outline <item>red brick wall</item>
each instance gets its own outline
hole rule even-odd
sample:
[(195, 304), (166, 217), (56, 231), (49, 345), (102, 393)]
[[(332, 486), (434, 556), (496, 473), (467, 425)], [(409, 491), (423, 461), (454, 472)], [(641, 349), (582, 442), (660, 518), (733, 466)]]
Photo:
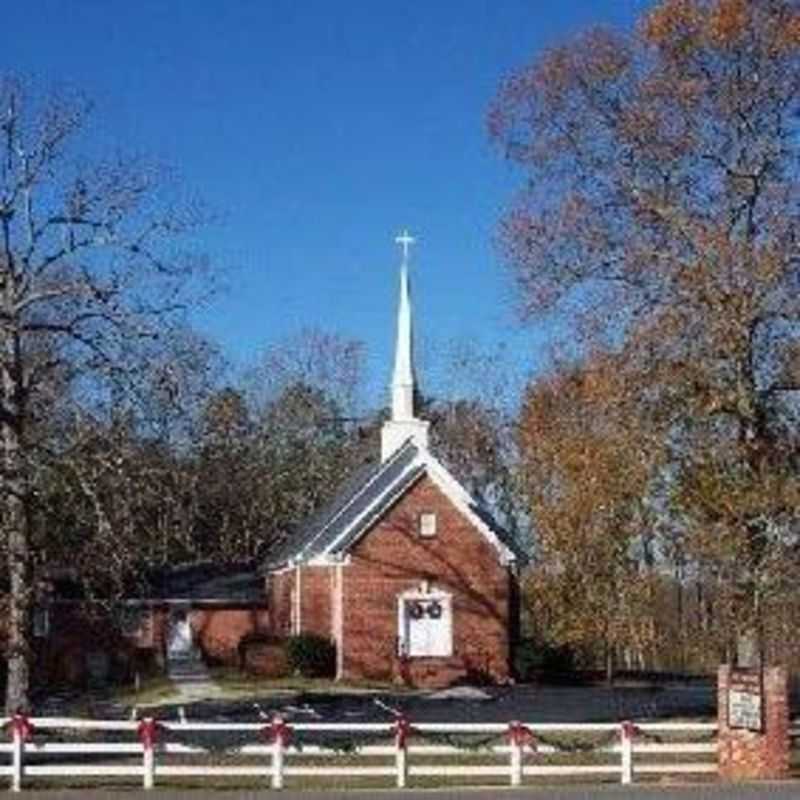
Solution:
[(166, 606), (158, 606), (151, 609), (151, 619), (147, 626), (151, 633), (150, 646), (158, 653), (161, 658), (165, 652), (167, 643), (169, 610)]
[(331, 603), (334, 575), (332, 567), (304, 566), (299, 569), (290, 569), (270, 576), (268, 593), (271, 623), (271, 632), (277, 636), (288, 636), (293, 634), (292, 625), (292, 610), (298, 571), (300, 575), (301, 597), (301, 632), (314, 634), (332, 639)]
[[(407, 492), (373, 529), (361, 539), (352, 552), (352, 563), (344, 567), (343, 605), (344, 677), (350, 679), (400, 679), (401, 666), (396, 656), (397, 631), (397, 596), (407, 590), (417, 588), (425, 578), (437, 588), (453, 594), (453, 656), (449, 658), (417, 658), (409, 660), (404, 678), (417, 685), (443, 685), (471, 673), (502, 681), (508, 677), (510, 576), (508, 568), (500, 564), (497, 552), (426, 475)], [(431, 511), (437, 513), (437, 535), (431, 538), (420, 538), (417, 531), (418, 514)]]
[(269, 616), (266, 608), (252, 607), (230, 607), (218, 608), (208, 606), (191, 609), (190, 620), (195, 639), (203, 654), (223, 663), (234, 666), (240, 663), (239, 644), (242, 638), (250, 634), (265, 633), (269, 630)]
[(269, 607), (272, 633), (277, 636), (288, 636), (292, 634), (291, 622), (292, 618), (292, 605), (293, 601), (296, 571), (291, 569), (281, 572), (272, 574), (269, 579), (268, 589)]
[(732, 668), (724, 664), (718, 671), (718, 756), (720, 777), (730, 780), (737, 780), (758, 778), (767, 779), (784, 778), (788, 776), (790, 750), (788, 677), (785, 668), (773, 667), (764, 669), (763, 694), (764, 698), (763, 713), (764, 731), (761, 733), (738, 729), (731, 729), (728, 725), (728, 692)]
[(301, 602), (301, 632), (315, 634), (332, 640), (331, 616), (332, 610), (331, 604), (333, 575), (333, 569), (329, 567), (316, 566), (308, 566), (300, 568)]
[[(36, 640), (37, 653), (36, 678), (52, 684), (82, 684), (87, 678), (86, 654), (95, 651), (107, 653), (111, 661), (112, 678), (123, 679), (137, 669), (136, 659), (148, 652), (154, 662), (162, 665), (170, 611), (166, 605), (160, 605), (142, 609), (141, 628), (126, 635), (117, 632), (117, 620), (109, 620), (101, 615), (87, 614), (79, 604), (55, 604), (51, 610), (50, 634), (45, 638)], [(243, 636), (253, 633), (267, 633), (270, 627), (269, 612), (265, 606), (190, 607), (190, 619), (196, 639), (204, 653), (225, 664), (239, 665), (239, 642)]]

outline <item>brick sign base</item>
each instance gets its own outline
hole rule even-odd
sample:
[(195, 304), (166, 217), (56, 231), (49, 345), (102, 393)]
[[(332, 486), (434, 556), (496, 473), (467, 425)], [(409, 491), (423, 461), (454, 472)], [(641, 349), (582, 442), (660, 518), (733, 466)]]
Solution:
[(782, 778), (788, 776), (790, 744), (789, 736), (788, 679), (786, 670), (781, 667), (764, 668), (763, 681), (762, 732), (731, 727), (729, 715), (729, 692), (733, 680), (735, 688), (735, 671), (728, 665), (721, 665), (718, 674), (718, 723), (719, 727), (718, 752), (719, 775), (721, 779), (733, 780)]

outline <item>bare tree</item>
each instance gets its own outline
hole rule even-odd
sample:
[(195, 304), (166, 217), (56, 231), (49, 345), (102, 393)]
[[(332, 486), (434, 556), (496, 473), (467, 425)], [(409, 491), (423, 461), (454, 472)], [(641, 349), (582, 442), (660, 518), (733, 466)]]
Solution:
[(289, 387), (303, 385), (314, 388), (324, 393), (336, 407), (340, 416), (352, 418), (361, 412), (364, 399), (364, 383), (365, 351), (363, 342), (316, 328), (306, 328), (264, 348), (259, 362), (250, 376), (251, 392), (258, 407), (271, 402)]
[(62, 95), (34, 96), (13, 79), (0, 80), (0, 447), (2, 451), (3, 536), (7, 554), (9, 600), (7, 709), (26, 705), (30, 667), (30, 631), (35, 580), (29, 513), (40, 465), (53, 452), (52, 443), (38, 435), (50, 429), (41, 423), (54, 408), (55, 385), (68, 386), (86, 400), (95, 401), (123, 388), (139, 362), (140, 345), (156, 337), (164, 317), (181, 311), (186, 290), (198, 274), (199, 259), (180, 247), (181, 239), (195, 227), (202, 215), (188, 203), (180, 206), (167, 198), (165, 174), (136, 159), (86, 160), (77, 149), (87, 128), (90, 107), (83, 99)]

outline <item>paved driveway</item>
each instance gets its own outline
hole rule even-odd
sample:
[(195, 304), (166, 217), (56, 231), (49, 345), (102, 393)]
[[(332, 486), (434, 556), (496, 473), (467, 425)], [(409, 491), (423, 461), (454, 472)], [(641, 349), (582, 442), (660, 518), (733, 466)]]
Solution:
[[(195, 699), (189, 694), (173, 705), (160, 707), (155, 714), (163, 719), (177, 719), (179, 704), (190, 719), (229, 721), (257, 721), (259, 716), (279, 711), (292, 721), (332, 720), (357, 722), (388, 721), (392, 718), (390, 707), (400, 710), (419, 722), (460, 721), (506, 722), (511, 719), (539, 722), (600, 722), (631, 718), (639, 720), (679, 717), (714, 717), (716, 713), (716, 693), (711, 681), (693, 681), (656, 687), (638, 686), (579, 686), (525, 685), (479, 689), (461, 687), (444, 692), (384, 693), (265, 693), (245, 700)], [(34, 705), (36, 715), (48, 716), (68, 714), (76, 704), (85, 709), (85, 698), (76, 693), (41, 697)], [(98, 698), (92, 703), (97, 717), (129, 719), (130, 709)]]
[[(438, 693), (386, 694), (300, 694), (288, 696), (267, 696), (243, 702), (212, 700), (185, 704), (183, 708), (188, 718), (199, 720), (244, 721), (279, 712), (291, 721), (325, 721), (370, 722), (390, 721), (393, 717), (391, 709), (400, 710), (415, 722), (506, 722), (514, 718), (532, 722), (601, 722), (631, 718), (639, 720), (684, 717), (715, 717), (716, 697), (712, 684), (704, 682), (655, 688), (522, 686), (503, 688), (473, 689), (464, 688)], [(178, 708), (166, 706), (158, 712), (165, 719), (177, 718)]]

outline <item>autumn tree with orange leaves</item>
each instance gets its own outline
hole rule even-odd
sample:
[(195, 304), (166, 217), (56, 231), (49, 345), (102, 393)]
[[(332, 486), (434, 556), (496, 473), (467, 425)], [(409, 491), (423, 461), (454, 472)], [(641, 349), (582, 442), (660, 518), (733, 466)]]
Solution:
[[(796, 593), (798, 566), (797, 412), (800, 386), (797, 156), (800, 82), (800, 6), (788, 0), (662, 0), (649, 9), (631, 34), (595, 29), (517, 71), (501, 87), (489, 112), (489, 134), (526, 176), (525, 186), (501, 224), (499, 241), (517, 284), (520, 312), (529, 319), (558, 314), (575, 330), (577, 322), (633, 366), (644, 408), (657, 406), (662, 425), (669, 513), (677, 520), (694, 575), (715, 596), (715, 641), (723, 656), (731, 640), (779, 618)], [(575, 513), (566, 502), (536, 523), (541, 530)], [(523, 422), (530, 449), (541, 448), (547, 436), (526, 417)], [(594, 414), (614, 418), (615, 401), (612, 390)], [(591, 488), (600, 464), (575, 465)], [(781, 622), (760, 641), (767, 650), (781, 638)], [(596, 501), (606, 490), (591, 490)]]
[(658, 588), (648, 486), (660, 453), (653, 448), (648, 429), (640, 423), (639, 395), (616, 356), (595, 353), (582, 365), (561, 365), (547, 378), (536, 382), (526, 394), (520, 424), (523, 486), (537, 529), (537, 562), (527, 579), (526, 602), (540, 640), (604, 658), (608, 678), (612, 677), (617, 662), (642, 667), (659, 642), (661, 632), (654, 617), (653, 599)]

